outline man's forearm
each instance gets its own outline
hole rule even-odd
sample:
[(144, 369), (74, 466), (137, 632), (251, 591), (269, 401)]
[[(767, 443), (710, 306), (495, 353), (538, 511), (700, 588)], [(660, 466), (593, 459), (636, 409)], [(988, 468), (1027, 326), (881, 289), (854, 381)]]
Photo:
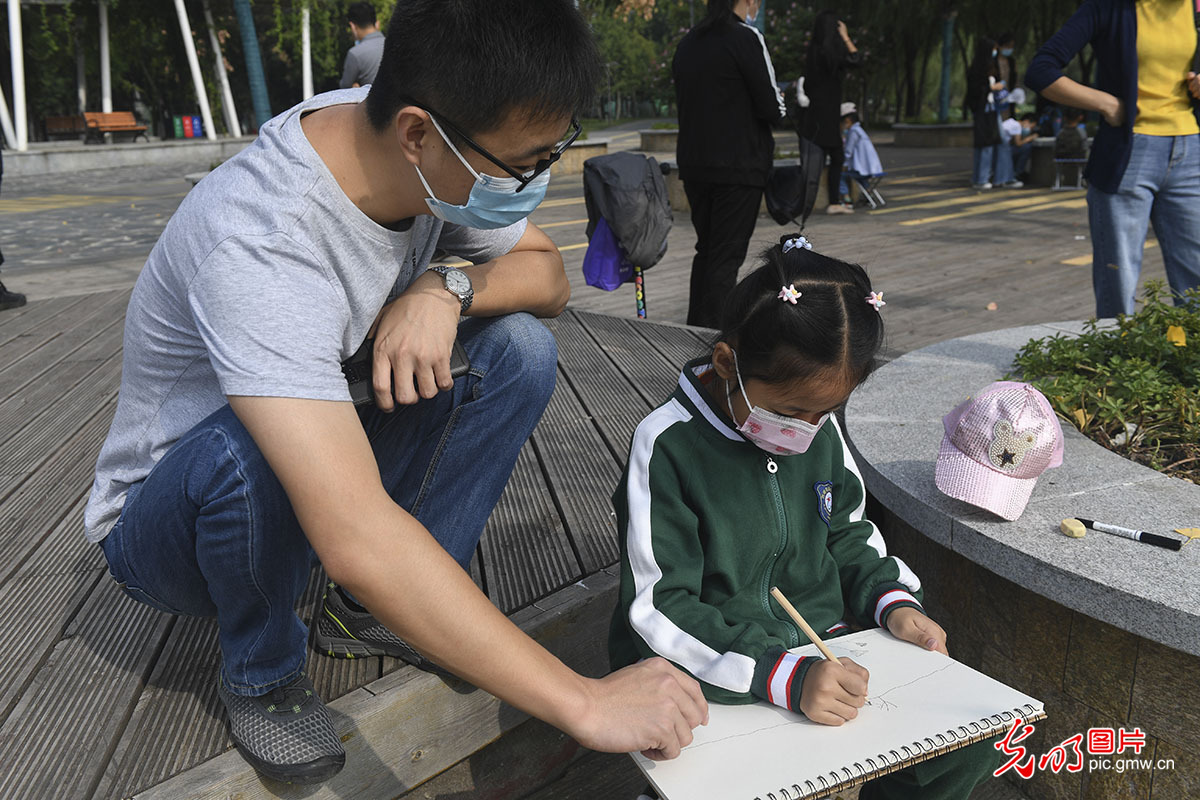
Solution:
[(475, 295), (467, 315), (487, 317), (522, 311), (544, 318), (557, 316), (564, 311), (570, 296), (570, 285), (564, 272), (562, 257), (555, 251), (528, 250), (513, 252), (492, 261), (465, 269), (471, 280)]
[(562, 662), (522, 632), (484, 596), (467, 574), (411, 516), (399, 509), (385, 495), (359, 518), (362, 532), (353, 538), (368, 545), (349, 556), (326, 566), (334, 580), (338, 580), (385, 625), (436, 662), (502, 700), (566, 731), (587, 709), (586, 680), (567, 668)]

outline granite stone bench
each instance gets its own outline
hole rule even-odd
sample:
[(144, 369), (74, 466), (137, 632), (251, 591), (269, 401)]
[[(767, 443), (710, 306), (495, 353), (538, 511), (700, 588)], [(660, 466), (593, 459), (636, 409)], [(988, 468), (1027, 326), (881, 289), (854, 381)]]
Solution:
[(1041, 476), (1024, 514), (1013, 523), (941, 494), (934, 484), (934, 468), (943, 430), (941, 417), (969, 396), (1008, 373), (1016, 350), (1031, 338), (1078, 334), (1082, 323), (1059, 323), (1008, 329), (947, 341), (907, 354), (886, 365), (853, 395), (846, 411), (846, 429), (875, 506), (874, 513), (892, 552), (905, 559), (924, 582), (927, 611), (947, 629), (952, 655), (1046, 702), (1048, 717), (1025, 744), (1035, 756), (1092, 727), (1140, 729), (1147, 734), (1143, 756), (1154, 760), (1154, 767), (1140, 770), (1037, 771), (1031, 780), (1013, 778), (1030, 797), (1200, 798), (1200, 619), (1200, 543), (1175, 552), (1091, 531), (1082, 540), (1065, 537), (1057, 529), (1062, 518), (1082, 516), (1157, 532), (1200, 525), (1200, 486), (1164, 475), (1104, 449), (1065, 423), (1064, 465)]

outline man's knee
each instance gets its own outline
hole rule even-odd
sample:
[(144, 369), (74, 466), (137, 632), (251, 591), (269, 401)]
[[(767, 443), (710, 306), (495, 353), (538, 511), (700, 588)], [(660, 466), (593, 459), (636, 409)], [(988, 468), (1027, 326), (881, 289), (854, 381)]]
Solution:
[(554, 388), (557, 362), (557, 344), (553, 335), (541, 321), (526, 313), (514, 313), (494, 319), (489, 326), (489, 334), (497, 340), (503, 354), (500, 363), (511, 373), (502, 377), (520, 380), (524, 390), (548, 399)]

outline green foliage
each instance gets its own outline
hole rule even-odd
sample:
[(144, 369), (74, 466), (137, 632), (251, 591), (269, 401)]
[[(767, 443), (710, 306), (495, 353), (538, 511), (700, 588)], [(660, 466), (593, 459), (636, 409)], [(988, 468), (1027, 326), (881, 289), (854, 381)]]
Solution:
[(1163, 284), (1148, 281), (1144, 293), (1144, 305), (1135, 315), (1119, 317), (1115, 328), (1101, 330), (1094, 321), (1087, 323), (1084, 334), (1075, 338), (1060, 336), (1030, 341), (1018, 352), (1014, 363), (1015, 373), (1044, 393), (1058, 414), (1096, 442), (1129, 458), (1176, 477), (1200, 483), (1200, 290), (1189, 291), (1183, 306), (1169, 304)]

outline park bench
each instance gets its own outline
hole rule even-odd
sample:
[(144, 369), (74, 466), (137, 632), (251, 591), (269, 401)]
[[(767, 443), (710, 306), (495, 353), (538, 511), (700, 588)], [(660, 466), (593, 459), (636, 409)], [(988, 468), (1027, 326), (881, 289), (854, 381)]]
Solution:
[(73, 139), (80, 140), (87, 134), (87, 124), (82, 114), (54, 116), (47, 116), (43, 122), (43, 130), (48, 141), (58, 138)]
[(112, 133), (131, 133), (135, 142), (139, 135), (148, 140), (146, 133), (146, 126), (138, 123), (132, 112), (85, 112), (83, 116), (86, 120), (88, 141), (102, 141), (105, 134)]

